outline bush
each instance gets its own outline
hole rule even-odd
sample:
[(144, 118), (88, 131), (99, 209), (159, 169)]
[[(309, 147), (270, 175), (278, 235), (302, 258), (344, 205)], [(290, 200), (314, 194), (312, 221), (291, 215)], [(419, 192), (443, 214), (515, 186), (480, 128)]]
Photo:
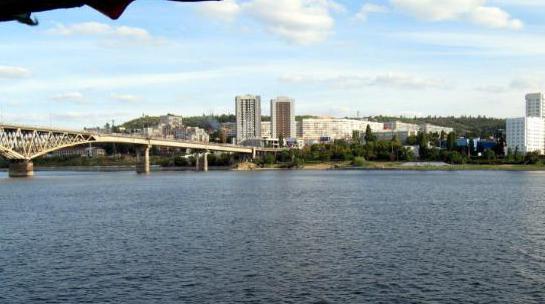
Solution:
[(525, 163), (528, 164), (538, 164), (540, 161), (540, 153), (538, 152), (530, 152), (528, 153), (527, 153), (524, 159)]
[(365, 164), (366, 163), (365, 158), (361, 157), (355, 157), (352, 163), (354, 166), (363, 167)]
[(465, 164), (467, 160), (465, 156), (464, 158), (464, 155), (456, 151), (449, 151), (444, 154), (444, 161), (449, 163), (452, 164)]

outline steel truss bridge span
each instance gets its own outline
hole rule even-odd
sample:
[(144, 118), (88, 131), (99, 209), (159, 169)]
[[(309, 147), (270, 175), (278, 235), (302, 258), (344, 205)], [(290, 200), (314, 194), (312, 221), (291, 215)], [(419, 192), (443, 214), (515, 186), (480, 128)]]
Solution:
[(148, 147), (153, 146), (191, 149), (193, 150), (216, 151), (249, 154), (255, 155), (259, 148), (222, 144), (174, 140), (117, 134), (107, 134), (83, 132), (59, 129), (34, 127), (13, 125), (4, 125), (0, 124), (0, 156), (9, 160), (31, 160), (55, 151), (86, 144), (103, 143), (108, 143), (129, 144)]
[(122, 134), (108, 134), (48, 128), (0, 124), (0, 157), (7, 159), (9, 163), (9, 177), (26, 177), (34, 175), (34, 166), (32, 160), (58, 150), (89, 144), (111, 143), (135, 145), (137, 152), (136, 171), (140, 174), (150, 173), (150, 150), (152, 146), (189, 149), (196, 154), (196, 170), (208, 171), (208, 162), (207, 157), (209, 152), (215, 151), (248, 155), (245, 159), (256, 157), (257, 153), (275, 152), (283, 149), (270, 149), (224, 144), (199, 142), (137, 136)]

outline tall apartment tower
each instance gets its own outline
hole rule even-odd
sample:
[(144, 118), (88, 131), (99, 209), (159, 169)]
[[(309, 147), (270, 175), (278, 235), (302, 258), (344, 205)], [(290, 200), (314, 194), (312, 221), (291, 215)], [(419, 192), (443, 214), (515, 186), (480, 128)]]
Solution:
[(236, 96), (235, 100), (236, 104), (236, 121), (237, 125), (236, 129), (237, 135), (237, 143), (239, 144), (248, 139), (252, 139), (261, 138), (261, 97), (253, 95), (245, 95), (243, 96)]
[(526, 117), (534, 117), (545, 118), (545, 102), (544, 95), (541, 93), (533, 93), (531, 94), (527, 94), (526, 97)]
[(278, 138), (283, 137), (284, 139), (293, 138), (297, 138), (297, 131), (295, 117), (295, 110), (294, 99), (287, 97), (277, 97), (276, 99), (272, 99), (270, 103), (271, 113), (271, 132), (272, 138)]
[(544, 95), (541, 93), (526, 94), (526, 116), (519, 118), (511, 118), (506, 120), (506, 135), (507, 147), (513, 152), (517, 151), (523, 153), (534, 152), (545, 153), (545, 102)]

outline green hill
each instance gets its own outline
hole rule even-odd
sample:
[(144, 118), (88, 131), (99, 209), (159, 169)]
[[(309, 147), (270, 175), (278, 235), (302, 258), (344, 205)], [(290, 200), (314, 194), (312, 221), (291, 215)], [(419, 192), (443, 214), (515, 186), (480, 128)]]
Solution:
[(381, 122), (395, 121), (396, 120), (408, 123), (416, 123), (414, 124), (428, 123), (440, 126), (454, 128), (456, 133), (459, 135), (473, 136), (486, 137), (494, 135), (498, 130), (502, 129), (504, 130), (506, 126), (506, 119), (492, 118), (484, 116), (479, 116), (475, 117), (471, 116), (463, 116), (457, 117), (451, 116), (447, 117), (433, 116), (408, 118), (403, 116), (399, 117), (391, 116), (376, 116), (369, 119), (371, 120)]

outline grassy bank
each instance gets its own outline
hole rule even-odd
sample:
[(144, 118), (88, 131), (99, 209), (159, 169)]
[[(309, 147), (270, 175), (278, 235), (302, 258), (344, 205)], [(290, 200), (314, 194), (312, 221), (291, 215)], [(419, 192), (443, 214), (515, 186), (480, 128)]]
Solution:
[(312, 170), (324, 170), (328, 169), (333, 170), (394, 170), (417, 171), (469, 171), (474, 170), (519, 171), (545, 171), (545, 165), (538, 164), (534, 165), (515, 164), (499, 164), (495, 165), (485, 164), (474, 164), (452, 165), (448, 164), (444, 165), (428, 165), (424, 164), (420, 165), (411, 165), (411, 163), (395, 162), (378, 162), (368, 161), (358, 166), (353, 165), (352, 162), (335, 162), (313, 163), (305, 164), (303, 169)]

